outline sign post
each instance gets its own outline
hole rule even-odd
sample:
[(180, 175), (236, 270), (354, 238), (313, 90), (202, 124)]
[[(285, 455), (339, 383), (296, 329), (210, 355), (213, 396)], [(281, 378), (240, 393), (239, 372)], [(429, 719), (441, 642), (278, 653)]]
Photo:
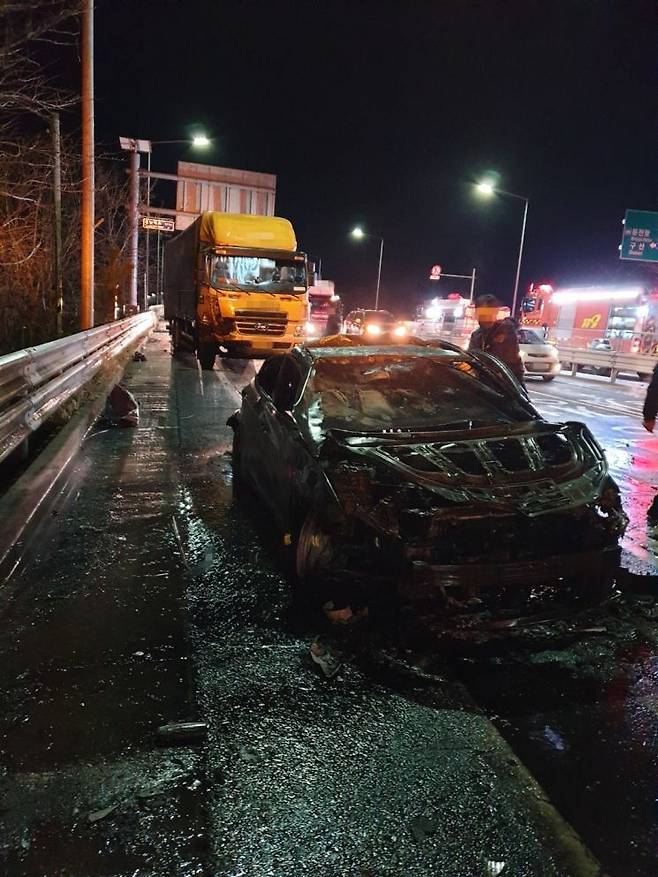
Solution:
[(469, 298), (473, 302), (476, 274), (476, 269), (473, 267), (471, 274), (467, 275), (450, 274), (442, 273), (442, 267), (439, 265), (434, 265), (431, 269), (429, 279), (433, 281), (437, 281), (444, 277), (451, 278), (466, 279), (471, 281)]
[(658, 212), (635, 210), (627, 210), (625, 214), (623, 233), (620, 248), (620, 259), (625, 260), (652, 262), (658, 262)]

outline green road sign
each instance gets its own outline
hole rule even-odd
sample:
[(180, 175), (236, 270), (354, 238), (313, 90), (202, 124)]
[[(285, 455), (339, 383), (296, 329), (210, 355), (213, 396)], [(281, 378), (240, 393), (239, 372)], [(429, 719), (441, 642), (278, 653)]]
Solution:
[(624, 228), (620, 250), (620, 259), (639, 261), (658, 262), (658, 212), (635, 210), (627, 210), (625, 215)]

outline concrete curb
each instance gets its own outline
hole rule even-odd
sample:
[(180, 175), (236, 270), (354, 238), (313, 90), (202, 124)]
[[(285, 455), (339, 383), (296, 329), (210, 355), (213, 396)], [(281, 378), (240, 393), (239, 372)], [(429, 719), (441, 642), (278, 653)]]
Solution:
[(149, 339), (152, 330), (128, 346), (123, 357), (109, 368), (95, 388), (93, 398), (84, 404), (48, 444), (34, 461), (0, 499), (0, 588), (5, 587), (19, 567), (25, 551), (36, 528), (49, 512), (58, 495), (64, 475), (83, 443), (87, 434), (103, 408), (109, 391), (125, 371), (133, 352)]

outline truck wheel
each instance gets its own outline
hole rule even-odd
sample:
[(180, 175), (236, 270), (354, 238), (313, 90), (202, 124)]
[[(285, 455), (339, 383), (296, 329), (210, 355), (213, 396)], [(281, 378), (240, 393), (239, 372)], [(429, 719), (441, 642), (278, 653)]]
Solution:
[(216, 345), (213, 343), (208, 343), (202, 342), (198, 344), (197, 351), (197, 357), (203, 370), (212, 370), (214, 367), (216, 356)]
[(541, 379), (545, 382), (549, 382), (554, 380), (555, 379), (555, 375), (543, 375)]

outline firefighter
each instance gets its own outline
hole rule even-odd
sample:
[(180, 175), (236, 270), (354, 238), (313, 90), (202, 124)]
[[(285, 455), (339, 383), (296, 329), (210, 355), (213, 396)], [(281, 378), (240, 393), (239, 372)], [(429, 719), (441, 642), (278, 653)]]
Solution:
[(523, 385), (524, 370), (519, 348), (516, 322), (511, 318), (498, 319), (498, 314), (502, 304), (494, 295), (483, 295), (476, 299), (475, 306), (479, 327), (471, 335), (468, 349), (485, 351), (493, 355), (507, 365), (519, 382)]
[[(656, 417), (658, 413), (658, 365), (655, 366), (651, 380), (648, 387), (643, 408), (643, 425), (648, 431), (653, 433), (656, 425)], [(658, 524), (658, 495), (656, 495), (647, 513), (647, 517), (651, 523)]]

